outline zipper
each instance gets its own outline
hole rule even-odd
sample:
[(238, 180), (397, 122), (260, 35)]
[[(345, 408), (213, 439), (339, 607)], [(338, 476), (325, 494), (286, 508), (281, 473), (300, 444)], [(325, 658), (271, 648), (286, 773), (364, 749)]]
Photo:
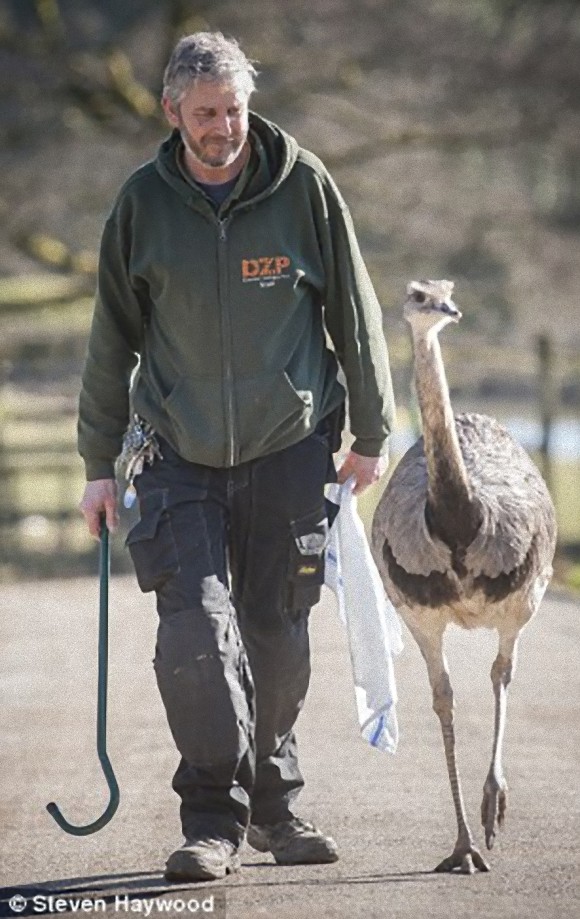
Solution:
[(227, 241), (227, 228), (230, 218), (218, 218), (218, 238), (219, 242), (218, 251), (219, 300), (221, 309), (222, 327), (222, 346), (224, 373), (225, 401), (225, 415), (227, 442), (226, 453), (227, 464), (231, 467), (235, 465), (236, 453), (236, 441), (235, 436), (233, 378), (232, 343), (230, 312), (228, 300), (227, 281), (228, 274), (227, 253), (224, 248)]

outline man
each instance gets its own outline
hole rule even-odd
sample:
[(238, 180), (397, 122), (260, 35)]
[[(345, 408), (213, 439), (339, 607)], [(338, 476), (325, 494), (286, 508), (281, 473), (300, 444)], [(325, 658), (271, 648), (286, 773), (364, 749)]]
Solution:
[(322, 163), (282, 130), (248, 110), (256, 72), (236, 42), (218, 33), (199, 33), (180, 40), (165, 71), (162, 105), (173, 131), (154, 160), (138, 169), (126, 182), (105, 225), (100, 258), (98, 292), (80, 401), (79, 450), (85, 461), (88, 481), (81, 506), (91, 533), (97, 537), (102, 512), (110, 529), (117, 525), (114, 464), (131, 411), (138, 420), (131, 442), (149, 449), (132, 457), (141, 518), (127, 538), (141, 590), (156, 590), (159, 625), (154, 667), (169, 725), (182, 758), (172, 783), (180, 798), (184, 845), (169, 857), (165, 876), (171, 880), (219, 879), (239, 866), (238, 850), (244, 839), (282, 864), (333, 862), (338, 858), (335, 841), (292, 813), (291, 805), (302, 786), (293, 727), (306, 697), (310, 670), (307, 616), (320, 595), (327, 528), (323, 485), (337, 477), (331, 455), (339, 449), (346, 392), (337, 379), (338, 360), (346, 374), (353, 445), (339, 472), (340, 482), (354, 475), (358, 493), (380, 477), (387, 465), (386, 443), (393, 417), (392, 390), (380, 309), (359, 252), (347, 207)]

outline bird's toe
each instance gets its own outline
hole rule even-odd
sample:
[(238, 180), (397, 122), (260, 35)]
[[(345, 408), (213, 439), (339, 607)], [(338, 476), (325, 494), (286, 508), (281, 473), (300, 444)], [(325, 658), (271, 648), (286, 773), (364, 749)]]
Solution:
[(496, 832), (496, 828), (502, 829), (505, 819), (505, 814), (507, 806), (507, 787), (504, 780), (502, 783), (494, 782), (487, 782), (484, 788), (484, 793), (481, 808), (481, 822), (485, 832), (485, 836), (486, 846), (488, 850), (492, 849), (495, 840)]
[(457, 847), (450, 856), (445, 859), (433, 870), (438, 873), (450, 873), (456, 870), (464, 874), (473, 874), (477, 871), (486, 872), (490, 870), (489, 866), (482, 856), (478, 849), (473, 844), (465, 847)]
[(481, 855), (477, 849), (474, 849), (471, 854), (472, 854), (473, 862), (476, 869), (482, 872), (490, 872), (490, 866)]
[(463, 857), (460, 868), (460, 872), (464, 874), (474, 874), (476, 870), (471, 853), (468, 853)]
[(445, 873), (453, 871), (454, 865), (454, 861), (453, 856), (449, 856), (437, 865), (434, 870), (437, 873)]
[(498, 807), (497, 820), (499, 828), (501, 829), (505, 820), (505, 813), (507, 806), (507, 788), (500, 790), (498, 798)]

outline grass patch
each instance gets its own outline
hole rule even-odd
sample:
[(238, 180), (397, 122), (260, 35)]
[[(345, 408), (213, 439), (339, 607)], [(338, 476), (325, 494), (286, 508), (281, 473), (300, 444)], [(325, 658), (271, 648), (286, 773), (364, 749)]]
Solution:
[(580, 462), (570, 463), (559, 462), (554, 465), (554, 473), (553, 496), (557, 514), (559, 534), (559, 540), (562, 544), (580, 541)]

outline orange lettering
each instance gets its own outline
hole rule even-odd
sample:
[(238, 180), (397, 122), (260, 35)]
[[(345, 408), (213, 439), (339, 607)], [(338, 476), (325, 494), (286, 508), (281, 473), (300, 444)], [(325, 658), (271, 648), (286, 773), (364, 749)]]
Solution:
[(270, 277), (282, 275), (284, 271), (290, 267), (292, 261), (286, 256), (277, 256), (273, 257), (260, 257), (252, 259), (242, 259), (242, 278), (245, 280), (263, 277)]
[(261, 268), (260, 269), (260, 276), (268, 276), (272, 274), (271, 266), (274, 260), (273, 258), (269, 257), (263, 257), (259, 259)]
[(247, 278), (258, 277), (260, 273), (260, 265), (258, 260), (252, 259), (242, 259), (242, 277)]

